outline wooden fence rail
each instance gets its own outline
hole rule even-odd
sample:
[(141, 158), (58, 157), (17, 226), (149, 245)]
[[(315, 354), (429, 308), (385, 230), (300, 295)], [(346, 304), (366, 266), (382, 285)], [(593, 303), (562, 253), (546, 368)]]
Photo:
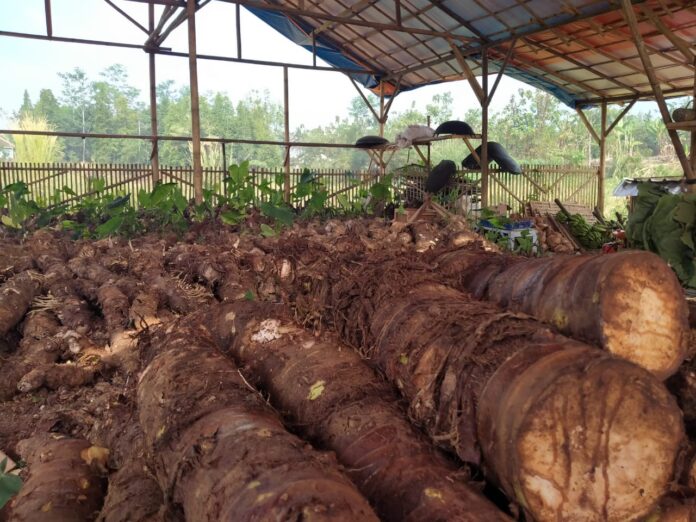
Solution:
[[(82, 197), (93, 192), (92, 180), (101, 179), (109, 189), (125, 194), (131, 193), (133, 204), (137, 205), (137, 195), (140, 190), (152, 191), (151, 165), (71, 163), (39, 164), (0, 161), (0, 188), (22, 180), (28, 185), (34, 198), (42, 204), (57, 203)], [(526, 201), (551, 201), (555, 198), (584, 205), (591, 208), (598, 203), (598, 169), (565, 165), (523, 165), (523, 175), (514, 175), (495, 169), (490, 170), (488, 201), (490, 205), (506, 204), (514, 211), (521, 211)], [(352, 172), (336, 169), (312, 170), (330, 194), (327, 204), (333, 207), (339, 207), (339, 196), (344, 195), (349, 201), (354, 199), (380, 179), (372, 171)], [(159, 166), (162, 181), (179, 183), (185, 198), (193, 198), (192, 168), (184, 166)], [(284, 169), (280, 167), (267, 169), (251, 168), (257, 198), (263, 197), (260, 187), (266, 180), (272, 187), (283, 188), (275, 184), (276, 177), (286, 176)], [(203, 174), (203, 187), (219, 194), (225, 194), (224, 180), (226, 172), (218, 168), (205, 168)], [(403, 191), (404, 179), (415, 180), (421, 189), (426, 175), (422, 168), (395, 170), (393, 181), (397, 192)], [(457, 174), (474, 193), (480, 190), (481, 171), (462, 171)], [(296, 169), (290, 172), (290, 187), (296, 187), (304, 170)], [(67, 186), (76, 194), (72, 197), (60, 190)]]

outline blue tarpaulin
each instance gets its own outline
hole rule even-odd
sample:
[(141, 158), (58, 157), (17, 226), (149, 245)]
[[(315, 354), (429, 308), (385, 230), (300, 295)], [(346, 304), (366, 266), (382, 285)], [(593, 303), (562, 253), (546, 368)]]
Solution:
[[(382, 78), (388, 76), (393, 89), (396, 76), (402, 75), (400, 91), (462, 78), (462, 70), (452, 52), (451, 43), (459, 47), (474, 74), (481, 75), (481, 45), (489, 46), (489, 73), (498, 72), (509, 45), (515, 45), (505, 74), (551, 94), (570, 107), (583, 107), (596, 104), (603, 100), (627, 101), (633, 98), (653, 98), (652, 88), (641, 66), (632, 35), (626, 31), (622, 11), (615, 3), (601, 0), (567, 0), (563, 2), (531, 0), (522, 4), (512, 0), (494, 0), (484, 3), (474, 0), (410, 0), (402, 5), (403, 25), (414, 29), (430, 31), (438, 34), (412, 33), (395, 29), (396, 2), (355, 2), (348, 5), (310, 0), (307, 13), (287, 13), (275, 8), (245, 7), (253, 14), (295, 43), (313, 52), (312, 31), (322, 26), (315, 39), (316, 56), (334, 68), (358, 70), (347, 74), (370, 90), (378, 87)], [(693, 65), (684, 61), (672, 44), (650, 26), (643, 23), (641, 29), (646, 45), (656, 54), (663, 91), (669, 96), (689, 94), (692, 88)], [(696, 44), (696, 13), (683, 6), (662, 14), (662, 20), (672, 32), (691, 45)], [(361, 23), (343, 23), (348, 18)], [(368, 21), (382, 26), (368, 27)]]

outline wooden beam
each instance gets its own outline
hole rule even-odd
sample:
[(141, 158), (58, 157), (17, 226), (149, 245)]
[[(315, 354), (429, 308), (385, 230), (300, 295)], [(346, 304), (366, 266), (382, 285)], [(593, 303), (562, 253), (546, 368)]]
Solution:
[(49, 37), (53, 37), (52, 19), (51, 0), (45, 0), (45, 19), (47, 35)]
[(629, 111), (637, 101), (637, 98), (634, 98), (622, 111), (614, 120), (611, 125), (607, 128), (606, 133), (606, 137), (610, 134), (614, 128), (623, 118)]
[[(284, 67), (283, 71), (284, 89), (284, 136), (286, 143), (289, 143), (290, 126), (289, 125), (289, 81), (288, 68)], [(284, 198), (286, 203), (290, 203), (290, 148), (288, 145), (285, 150), (284, 169)]]
[(298, 16), (333, 22), (347, 26), (357, 26), (368, 27), (382, 31), (394, 31), (417, 35), (434, 36), (449, 40), (452, 39), (465, 42), (478, 41), (469, 37), (458, 35), (445, 31), (436, 31), (414, 27), (400, 26), (394, 23), (385, 23), (373, 22), (356, 18), (337, 15), (333, 15), (327, 12), (319, 12), (315, 10), (299, 9), (290, 5), (286, 2), (276, 4), (258, 0), (219, 0), (228, 3), (236, 3), (246, 6), (285, 13), (288, 15)]
[(160, 5), (180, 7), (186, 7), (187, 0), (128, 0), (130, 1), (142, 3), (151, 3)]
[[(181, 25), (187, 19), (188, 15), (188, 9), (180, 13), (159, 36), (155, 37), (154, 44), (159, 47), (173, 31)], [(210, 2), (210, 0), (201, 0), (196, 6), (195, 11), (197, 12)]]
[(677, 35), (662, 22), (660, 18), (647, 4), (642, 4), (642, 9), (645, 14), (652, 23), (684, 56), (688, 64), (693, 63), (695, 55), (693, 47)]
[(160, 18), (154, 30), (150, 31), (150, 34), (147, 39), (144, 45), (145, 48), (154, 47), (153, 41), (160, 36), (162, 30), (167, 22), (176, 11), (177, 8), (172, 6), (165, 6), (160, 16)]
[[(150, 33), (146, 28), (121, 8), (117, 5), (112, 2), (112, 0), (105, 0), (105, 2), (143, 32), (149, 35)], [(147, 4), (150, 6), (154, 6), (154, 4)]]
[(472, 71), (461, 52), (454, 42), (450, 41), (450, 46), (452, 49), (455, 57), (460, 66), (465, 77), (469, 83), (480, 104), (484, 104), (485, 96), (484, 91), (481, 87)]
[(576, 112), (579, 116), (581, 120), (597, 144), (600, 144), (601, 140), (599, 136), (592, 125), (587, 118), (582, 109), (576, 108)]
[(353, 78), (349, 76), (349, 79), (363, 100), (366, 105), (372, 113), (376, 121), (379, 122), (380, 120), (380, 116), (374, 108), (368, 99), (364, 94), (356, 82)]
[(507, 66), (511, 58), (517, 40), (515, 38), (511, 43), (500, 69), (497, 75), (491, 90), (488, 95), (489, 101), (493, 98), (499, 84)]
[[(149, 62), (150, 117), (151, 119), (151, 135), (157, 136), (158, 132), (157, 101), (156, 88), (156, 71), (155, 54), (150, 52), (148, 56)], [(153, 186), (157, 184), (160, 180), (159, 164), (158, 141), (155, 136), (152, 141), (151, 159), (152, 177)], [(154, 4), (148, 4), (149, 34), (153, 33), (154, 27)]]
[[(192, 136), (163, 135), (125, 134), (94, 133), (84, 132), (40, 131), (27, 131), (12, 129), (0, 129), (0, 134), (17, 135), (49, 136), (79, 138), (129, 139), (150, 141), (155, 138), (162, 141), (192, 142)], [(280, 146), (305, 147), (310, 148), (331, 148), (354, 149), (365, 150), (355, 146), (354, 144), (334, 143), (316, 142), (259, 140), (251, 139), (223, 138), (201, 137), (200, 141), (211, 143), (246, 144)]]
[[(662, 117), (665, 124), (672, 123), (670, 114), (663, 95), (661, 87), (654, 71), (652, 63), (644, 44), (642, 36), (640, 32), (634, 10), (630, 0), (621, 0), (623, 13), (632, 34), (638, 52), (644, 67), (655, 96)], [(694, 179), (694, 172), (691, 167), (691, 164), (685, 153), (684, 149), (679, 136), (676, 130), (668, 128), (668, 133), (675, 148), (676, 153), (684, 172), (685, 176), (688, 180)]]
[(604, 192), (606, 163), (606, 141), (608, 132), (607, 131), (607, 103), (605, 100), (601, 105), (600, 141), (599, 146), (600, 161), (599, 165), (597, 191), (598, 190), (597, 205), (602, 213), (604, 209)]
[(196, 48), (196, 28), (195, 15), (197, 6), (195, 0), (187, 0), (188, 36), (189, 67), (190, 77), (191, 112), (192, 134), (193, 178), (194, 197), (196, 204), (201, 204), (203, 199), (202, 169), (201, 154), (200, 116)]
[(395, 0), (395, 8), (396, 24), (401, 27), (402, 23), (401, 8), (401, 4), (400, 0)]

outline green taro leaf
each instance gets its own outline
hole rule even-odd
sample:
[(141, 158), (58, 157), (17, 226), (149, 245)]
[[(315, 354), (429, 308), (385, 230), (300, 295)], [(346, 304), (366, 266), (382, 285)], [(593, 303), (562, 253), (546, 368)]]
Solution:
[(267, 203), (261, 203), (260, 208), (262, 214), (275, 220), (286, 226), (290, 226), (293, 222), (295, 217), (293, 212), (289, 208), (285, 207), (277, 206)]
[(0, 510), (6, 505), (9, 500), (21, 490), (23, 483), (20, 477), (10, 474), (4, 474), (0, 474)]
[(30, 192), (26, 183), (20, 181), (7, 185), (4, 192), (10, 192), (17, 198), (19, 198), (30, 193)]
[(153, 190), (150, 197), (150, 202), (153, 207), (158, 205), (170, 197), (173, 188), (176, 187), (176, 183), (170, 182), (168, 183), (161, 183), (156, 186)]
[(124, 217), (120, 215), (119, 216), (115, 216), (110, 219), (96, 228), (96, 232), (99, 237), (106, 237), (115, 233), (121, 227), (122, 223), (123, 225)]
[(105, 208), (111, 210), (122, 207), (126, 206), (129, 202), (130, 198), (130, 193), (120, 197), (117, 197), (107, 204)]
[(106, 186), (106, 181), (100, 178), (90, 179), (90, 186), (92, 191), (96, 192), (100, 192), (104, 190)]
[(300, 177), (299, 183), (302, 184), (306, 184), (310, 183), (315, 180), (315, 175), (310, 170), (305, 168), (302, 173)]
[(234, 225), (239, 223), (243, 218), (244, 214), (238, 211), (232, 210), (227, 211), (220, 213), (220, 218), (223, 223), (229, 225)]
[(265, 237), (273, 237), (277, 235), (274, 229), (268, 225), (264, 223), (260, 225), (260, 227), (261, 235)]
[(16, 223), (11, 217), (4, 215), (0, 217), (0, 221), (7, 227), (16, 229), (20, 228), (19, 224)]

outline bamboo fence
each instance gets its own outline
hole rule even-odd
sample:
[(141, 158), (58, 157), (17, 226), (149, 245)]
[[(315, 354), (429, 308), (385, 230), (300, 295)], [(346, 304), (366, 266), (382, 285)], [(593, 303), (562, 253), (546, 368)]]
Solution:
[[(91, 180), (102, 179), (106, 189), (121, 194), (131, 194), (131, 202), (137, 206), (137, 195), (140, 190), (152, 191), (151, 168), (150, 164), (116, 164), (62, 163), (40, 164), (0, 161), (0, 188), (22, 180), (28, 185), (34, 199), (43, 204), (55, 204), (77, 199), (94, 192)], [(598, 203), (598, 169), (566, 165), (523, 165), (523, 175), (514, 175), (495, 169), (490, 170), (488, 201), (490, 206), (504, 204), (514, 211), (521, 211), (527, 201), (551, 201), (555, 198), (593, 208)], [(349, 201), (359, 197), (380, 178), (372, 171), (351, 172), (337, 169), (311, 170), (324, 186), (329, 194), (327, 206), (339, 207), (339, 196), (344, 195)], [(160, 166), (161, 181), (178, 183), (187, 199), (193, 198), (193, 168), (186, 166)], [(276, 177), (285, 177), (284, 167), (265, 169), (254, 168), (250, 169), (257, 198), (262, 199), (263, 195), (260, 186), (265, 180), (274, 188), (282, 190), (275, 182)], [(226, 172), (218, 168), (205, 168), (203, 174), (203, 187), (223, 196)], [(393, 181), (397, 194), (404, 189), (404, 178), (415, 182), (421, 189), (426, 176), (424, 169), (395, 170)], [(478, 193), (481, 179), (481, 171), (460, 171), (457, 177), (470, 192)], [(290, 170), (290, 187), (298, 185), (303, 169)], [(72, 197), (61, 190), (66, 187), (76, 194)]]

